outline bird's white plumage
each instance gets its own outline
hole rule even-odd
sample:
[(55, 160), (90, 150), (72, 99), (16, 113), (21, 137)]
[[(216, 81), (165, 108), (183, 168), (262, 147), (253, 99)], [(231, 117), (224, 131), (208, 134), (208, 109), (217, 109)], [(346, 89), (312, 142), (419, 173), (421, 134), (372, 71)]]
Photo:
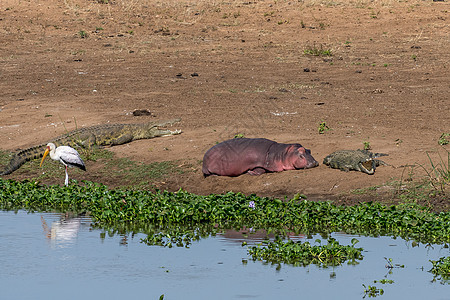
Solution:
[(84, 167), (84, 163), (80, 157), (79, 153), (74, 149), (68, 146), (59, 146), (58, 148), (54, 149), (56, 151), (52, 151), (52, 147), (50, 147), (50, 157), (54, 160), (58, 160), (64, 165), (71, 167), (78, 165), (83, 165)]
[(48, 143), (47, 148), (45, 152), (41, 162), (41, 166), (47, 154), (50, 154), (51, 159), (59, 161), (65, 166), (65, 174), (66, 176), (65, 181), (65, 185), (68, 186), (68, 178), (67, 167), (77, 167), (83, 170), (86, 170), (84, 163), (79, 154), (76, 150), (71, 147), (67, 146), (61, 146), (57, 147), (52, 143)]

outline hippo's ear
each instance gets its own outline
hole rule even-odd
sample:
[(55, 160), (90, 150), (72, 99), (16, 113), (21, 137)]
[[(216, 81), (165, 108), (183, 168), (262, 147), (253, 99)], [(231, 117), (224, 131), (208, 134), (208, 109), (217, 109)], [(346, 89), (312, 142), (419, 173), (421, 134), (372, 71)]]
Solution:
[(301, 149), (296, 145), (291, 145), (285, 150), (289, 153), (296, 152), (298, 152), (298, 149)]
[(295, 146), (297, 145), (292, 145), (288, 151), (291, 152), (295, 152), (297, 155), (302, 156), (306, 153), (307, 153), (308, 149), (307, 151), (304, 147), (300, 146), (302, 147)]

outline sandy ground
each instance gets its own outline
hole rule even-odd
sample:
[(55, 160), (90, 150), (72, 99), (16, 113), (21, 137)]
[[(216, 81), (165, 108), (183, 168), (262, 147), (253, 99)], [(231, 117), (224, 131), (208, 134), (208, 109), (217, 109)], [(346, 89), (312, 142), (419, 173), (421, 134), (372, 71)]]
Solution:
[[(380, 194), (393, 189), (388, 183), (405, 179), (412, 170), (416, 179), (423, 176), (422, 169), (403, 166), (417, 164), (429, 167), (428, 153), (434, 161), (439, 151), (446, 159), (449, 146), (438, 146), (439, 135), (450, 130), (450, 3), (427, 1), (236, 1), (138, 0), (134, 1), (54, 0), (32, 1), (3, 0), (0, 4), (0, 134), (2, 150), (13, 151), (36, 145), (74, 128), (107, 123), (137, 123), (173, 118), (183, 118), (175, 127), (184, 131), (181, 135), (138, 141), (110, 148), (118, 156), (141, 162), (174, 161), (191, 166), (189, 171), (154, 183), (161, 189), (176, 190), (180, 188), (199, 194), (219, 193), (231, 191), (281, 197), (302, 193), (313, 199), (336, 199), (352, 190), (378, 186), (374, 193)], [(252, 137), (263, 137), (286, 143), (300, 143), (311, 150), (313, 155), (321, 164), (317, 168), (252, 176), (202, 178), (201, 161), (206, 150), (221, 141), (232, 138), (237, 134)], [(372, 176), (357, 172), (344, 172), (322, 165), (323, 157), (336, 150), (362, 148), (367, 141), (374, 151), (390, 154), (383, 160), (392, 166), (380, 166)], [(97, 175), (98, 162), (87, 161), (88, 172), (74, 178), (93, 180), (113, 186), (121, 184)], [(43, 171), (27, 174), (14, 173), (4, 178), (23, 179)], [(331, 51), (331, 56), (305, 54), (305, 50)], [(152, 116), (132, 116), (135, 109), (148, 109)], [(331, 129), (322, 134), (317, 131), (322, 121)]]

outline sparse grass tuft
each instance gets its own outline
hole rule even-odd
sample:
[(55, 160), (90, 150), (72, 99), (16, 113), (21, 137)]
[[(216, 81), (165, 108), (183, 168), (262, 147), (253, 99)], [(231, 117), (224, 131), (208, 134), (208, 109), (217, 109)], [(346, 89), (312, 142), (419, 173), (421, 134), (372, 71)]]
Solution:
[[(419, 200), (422, 198), (436, 197), (440, 194), (445, 196), (446, 192), (446, 187), (450, 182), (450, 152), (446, 150), (447, 154), (447, 162), (445, 162), (441, 154), (438, 151), (439, 160), (437, 163), (432, 159), (429, 152), (426, 153), (431, 165), (430, 169), (425, 166), (420, 164), (408, 166), (409, 170), (408, 177), (404, 180), (407, 182), (413, 182), (415, 175), (416, 177), (415, 170), (419, 168), (426, 172), (426, 179), (422, 183), (417, 185), (413, 187), (409, 187), (406, 191), (405, 197), (407, 198)], [(400, 186), (402, 186), (403, 174), (402, 175), (402, 179), (400, 182)], [(432, 191), (429, 189), (432, 188)]]
[(450, 134), (450, 133), (442, 133), (442, 134), (439, 139), (438, 142), (438, 144), (444, 146), (442, 145), (446, 145), (449, 144)]
[(94, 147), (90, 146), (92, 147), (83, 148), (79, 149), (79, 151), (82, 155), (85, 160), (90, 161), (96, 161), (100, 159), (113, 159), (114, 155), (114, 153), (108, 150), (102, 149), (97, 148), (99, 147)]
[(80, 37), (81, 38), (86, 38), (88, 37), (88, 33), (86, 31), (82, 30), (78, 32), (78, 34)]
[(5, 166), (8, 164), (12, 156), (12, 153), (10, 153), (7, 151), (0, 149), (0, 165)]
[[(428, 151), (427, 154), (431, 167), (419, 164), (410, 165), (405, 168), (401, 177), (398, 191), (400, 199), (403, 202), (426, 203), (427, 206), (431, 206), (432, 200), (438, 201), (446, 199), (446, 205), (450, 205), (448, 201), (448, 195), (450, 183), (450, 152), (446, 150), (447, 156), (447, 160), (438, 152), (436, 152), (439, 158), (437, 161), (432, 159)], [(423, 170), (425, 173), (425, 177), (419, 177), (418, 181), (418, 170)], [(404, 177), (405, 170), (408, 170), (408, 174)], [(444, 204), (445, 202), (440, 202)]]
[(430, 156), (429, 152), (427, 152), (427, 156), (430, 162), (431, 166), (431, 171), (428, 171), (424, 166), (420, 165), (425, 171), (428, 175), (430, 184), (437, 190), (439, 189), (441, 192), (445, 193), (445, 186), (450, 183), (450, 152), (446, 150), (447, 154), (447, 163), (443, 158), (439, 152), (437, 152), (439, 157), (439, 161), (437, 163), (432, 160)]
[(314, 44), (313, 46), (309, 46), (303, 51), (305, 55), (322, 56), (332, 56), (332, 50), (330, 49), (324, 49), (323, 45), (321, 43), (319, 47), (318, 47)]
[(322, 121), (319, 125), (318, 130), (319, 134), (324, 134), (326, 131), (331, 130), (327, 125), (325, 121)]

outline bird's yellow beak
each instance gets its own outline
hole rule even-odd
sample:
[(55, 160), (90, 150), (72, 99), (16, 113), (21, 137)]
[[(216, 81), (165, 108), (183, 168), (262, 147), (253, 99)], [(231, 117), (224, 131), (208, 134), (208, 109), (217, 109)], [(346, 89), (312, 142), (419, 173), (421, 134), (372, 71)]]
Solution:
[(47, 147), (44, 153), (43, 157), (41, 161), (40, 166), (41, 167), (44, 161), (44, 160), (48, 154), (49, 152), (49, 147)]

